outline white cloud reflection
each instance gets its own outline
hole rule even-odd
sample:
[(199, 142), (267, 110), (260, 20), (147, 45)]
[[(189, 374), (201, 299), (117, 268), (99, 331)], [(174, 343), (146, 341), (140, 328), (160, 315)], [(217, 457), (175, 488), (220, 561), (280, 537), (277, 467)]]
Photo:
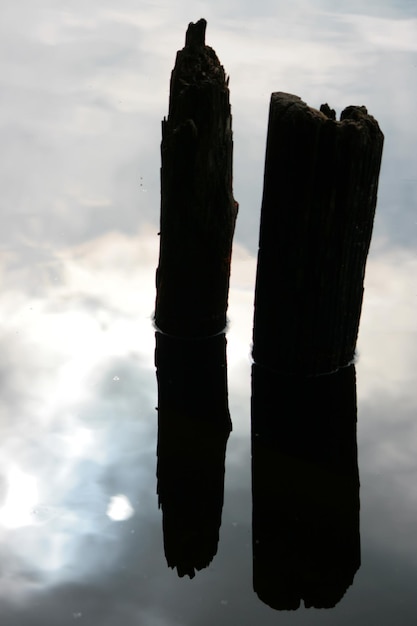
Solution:
[(417, 362), (417, 321), (415, 313), (417, 300), (415, 277), (417, 270), (417, 258), (414, 252), (374, 241), (368, 263), (366, 273), (366, 287), (358, 345), (359, 355), (358, 369), (360, 374), (359, 383), (360, 398), (364, 399), (388, 390), (398, 397), (411, 394), (414, 398), (415, 391), (412, 379)]
[(17, 528), (33, 523), (33, 512), (38, 502), (38, 496), (37, 481), (35, 477), (20, 470), (19, 467), (12, 465), (7, 472), (6, 479), (6, 493), (4, 505), (0, 508), (0, 525), (9, 528)]
[(107, 508), (107, 516), (111, 519), (115, 521), (124, 521), (129, 519), (133, 516), (135, 511), (128, 498), (122, 494), (120, 495), (112, 496), (112, 497)]
[[(158, 241), (156, 232), (145, 228), (143, 232), (131, 237), (114, 232), (76, 247), (57, 251), (31, 266), (14, 265), (13, 254), (4, 258), (2, 268), (6, 280), (0, 298), (0, 326), (6, 331), (2, 337), (3, 357), (0, 379), (4, 402), (0, 414), (0, 428), (2, 432), (0, 534), (6, 541), (16, 529), (33, 528), (18, 545), (10, 543), (10, 551), (43, 576), (48, 572), (48, 581), (61, 580), (86, 538), (95, 535), (104, 543), (112, 540), (113, 532), (108, 526), (109, 520), (128, 520), (133, 514), (135, 500), (140, 497), (146, 504), (151, 497), (157, 515), (153, 483), (155, 444), (155, 383), (153, 369), (154, 336), (151, 320), (154, 296), (154, 272)], [(87, 570), (99, 566), (93, 554), (82, 566)], [(131, 469), (147, 456), (152, 461), (142, 468)], [(57, 281), (48, 270), (58, 265)], [(123, 487), (123, 496), (111, 496), (118, 487)], [(141, 514), (143, 519), (149, 509), (145, 507)]]

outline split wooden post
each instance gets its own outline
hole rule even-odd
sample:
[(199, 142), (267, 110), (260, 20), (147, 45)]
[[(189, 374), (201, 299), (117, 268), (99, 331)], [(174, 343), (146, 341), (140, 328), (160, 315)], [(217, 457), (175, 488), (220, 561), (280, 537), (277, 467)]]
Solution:
[(198, 337), (216, 334), (225, 328), (230, 272), (231, 251), (237, 210), (232, 191), (232, 135), (228, 80), (214, 50), (205, 44), (206, 21), (202, 19), (189, 24), (184, 48), (178, 52), (171, 80), (168, 118), (162, 122), (162, 138), (160, 254), (156, 280), (157, 291), (155, 313), (155, 325), (165, 333), (179, 336)]
[(354, 356), (362, 304), (365, 267), (372, 233), (383, 144), (383, 135), (376, 121), (363, 106), (351, 106), (343, 110), (340, 121), (336, 121), (335, 114), (327, 104), (316, 110), (307, 106), (298, 96), (278, 92), (271, 95), (263, 194), (255, 301), (253, 359), (260, 365), (289, 373), (319, 374), (332, 371), (351, 362)]

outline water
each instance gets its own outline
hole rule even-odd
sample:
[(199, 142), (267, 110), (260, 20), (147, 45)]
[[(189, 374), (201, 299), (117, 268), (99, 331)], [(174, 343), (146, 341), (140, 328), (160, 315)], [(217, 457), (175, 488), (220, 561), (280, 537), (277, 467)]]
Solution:
[[(409, 626), (417, 620), (415, 581), (417, 577), (415, 375), (417, 361), (415, 215), (416, 127), (408, 121), (414, 119), (417, 14), (411, 2), (351, 3), (338, 8), (324, 1), (228, 5), (217, 2), (198, 5), (189, 2), (149, 4), (121, 0), (116, 8), (96, 2), (55, 3), (23, 1), (6, 9), (1, 28), (2, 198), (0, 238), (1, 407), (0, 506), (2, 620), (10, 626), (51, 626), (79, 619), (85, 624), (163, 626), (221, 624), (370, 624)], [(333, 610), (275, 611), (259, 600), (252, 587), (250, 405), (252, 308), (268, 106), (271, 91), (294, 92), (313, 107), (327, 101), (338, 113), (349, 104), (365, 105), (377, 119), (386, 137), (373, 239), (366, 274), (366, 288), (358, 346), (357, 374), (361, 565), (344, 597)], [(158, 260), (160, 123), (167, 111), (169, 79), (177, 50), (183, 45), (187, 23), (202, 17), (208, 20), (207, 43), (214, 47), (230, 78), (235, 147), (234, 194), (240, 205), (233, 253), (227, 341), (229, 410), (233, 424), (225, 460), (224, 500), (217, 554), (192, 580), (167, 567), (156, 491), (157, 389), (154, 365), (155, 330), (152, 325), (155, 270)], [(116, 497), (121, 507), (112, 520), (107, 511)]]

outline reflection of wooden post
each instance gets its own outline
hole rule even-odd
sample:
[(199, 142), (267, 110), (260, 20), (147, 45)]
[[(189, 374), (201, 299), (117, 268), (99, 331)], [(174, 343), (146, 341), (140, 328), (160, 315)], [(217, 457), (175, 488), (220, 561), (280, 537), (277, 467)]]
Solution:
[(197, 570), (207, 567), (215, 556), (218, 545), (223, 503), (226, 444), (232, 427), (228, 405), (227, 382), (226, 339), (224, 334), (199, 340), (181, 339), (156, 333), (155, 363), (157, 367), (158, 393), (158, 408), (157, 487), (159, 504), (162, 509), (165, 556), (169, 566), (177, 569), (179, 576), (188, 575), (192, 578)]
[(255, 303), (254, 338), (253, 356), (256, 363), (288, 372), (301, 372), (313, 374), (332, 371), (350, 362), (354, 355), (362, 303), (365, 266), (371, 238), (377, 195), (377, 190), (383, 143), (383, 135), (375, 119), (369, 115), (364, 107), (349, 107), (342, 112), (341, 121), (336, 121), (334, 111), (324, 104), (320, 111), (310, 108), (296, 96), (282, 93), (273, 93), (271, 99), (266, 156)]
[(357, 418), (355, 366), (351, 365), (327, 376), (285, 376), (254, 364), (252, 370), (252, 484), (253, 506), (253, 582), (255, 591), (263, 602), (278, 610), (296, 610), (303, 599), (306, 607), (329, 608), (337, 604), (353, 582), (355, 574), (360, 566), (359, 501), (359, 474), (357, 456), (356, 422)]
[(157, 327), (165, 333), (183, 336), (205, 336), (221, 332), (225, 327), (229, 284), (231, 249), (237, 210), (237, 205), (232, 196), (232, 137), (228, 82), (223, 69), (213, 49), (205, 45), (206, 20), (200, 20), (195, 24), (189, 23), (184, 49), (178, 52), (171, 80), (168, 118), (162, 124), (161, 212), (160, 253), (157, 275), (157, 290), (155, 320)]

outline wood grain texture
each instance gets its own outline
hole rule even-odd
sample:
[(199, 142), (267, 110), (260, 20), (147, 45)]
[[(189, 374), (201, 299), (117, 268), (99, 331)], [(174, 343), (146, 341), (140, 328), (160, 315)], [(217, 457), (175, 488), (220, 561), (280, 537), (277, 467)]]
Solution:
[(156, 281), (157, 290), (155, 314), (155, 323), (160, 330), (169, 334), (194, 337), (211, 335), (222, 331), (226, 324), (232, 241), (238, 207), (232, 192), (232, 154), (233, 148), (228, 80), (214, 50), (205, 44), (205, 19), (188, 26), (185, 48), (178, 52), (171, 80), (168, 118), (162, 122), (161, 166), (161, 208), (160, 253)]
[(383, 144), (383, 135), (376, 121), (363, 106), (350, 106), (343, 111), (340, 121), (336, 121), (334, 111), (326, 104), (319, 110), (308, 107), (298, 96), (277, 92), (271, 98), (266, 155), (255, 301), (253, 357), (256, 363), (281, 371), (311, 374), (330, 372), (351, 362), (354, 356), (362, 304), (365, 267), (372, 233)]

